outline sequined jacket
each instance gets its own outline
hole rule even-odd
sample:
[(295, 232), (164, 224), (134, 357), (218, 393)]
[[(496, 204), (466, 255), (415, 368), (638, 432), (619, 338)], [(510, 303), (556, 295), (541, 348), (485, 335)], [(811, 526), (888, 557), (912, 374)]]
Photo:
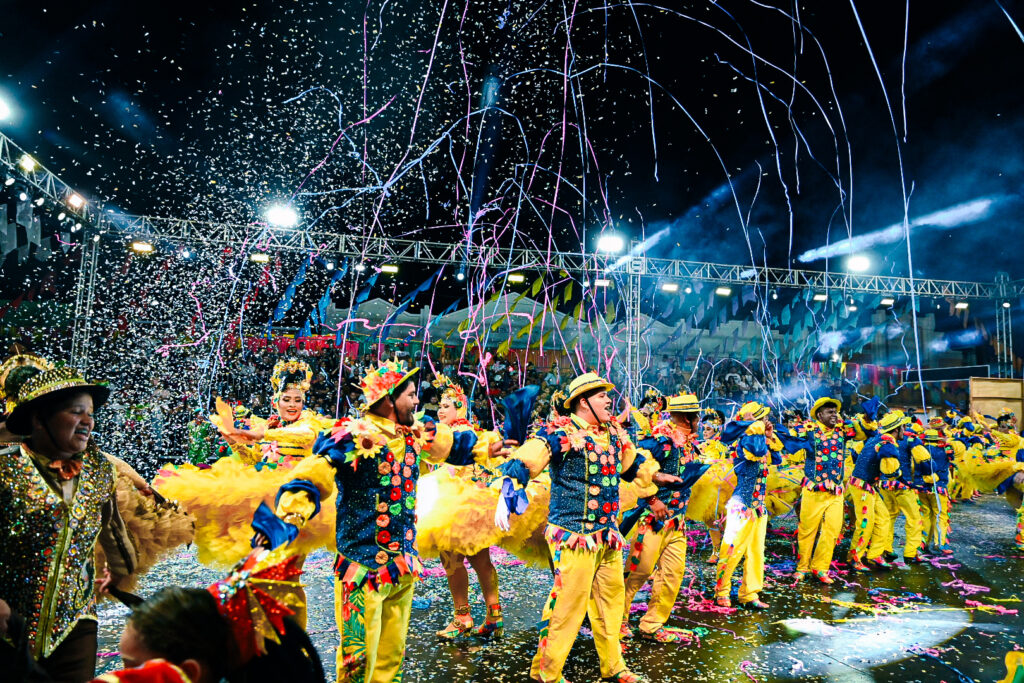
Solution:
[(566, 545), (575, 549), (596, 550), (598, 546), (621, 547), (622, 539), (618, 526), (620, 480), (637, 482), (646, 496), (654, 492), (650, 477), (657, 471), (657, 464), (638, 453), (625, 431), (619, 426), (589, 425), (575, 415), (548, 424), (519, 448), (498, 470), (523, 486), (549, 466), (552, 482), (547, 539), (557, 546)]
[(0, 598), (8, 603), (12, 611), (24, 617), (33, 655), (38, 658), (50, 656), (80, 619), (95, 619), (94, 588), (94, 545), (100, 541), (112, 572), (123, 575), (133, 572), (136, 560), (135, 552), (116, 506), (114, 467), (104, 455), (93, 447), (82, 454), (82, 471), (71, 480), (69, 502), (65, 498), (58, 479), (47, 467), (49, 460), (22, 445), (0, 449)]
[[(655, 460), (658, 464), (660, 472), (683, 478), (685, 467), (691, 463), (698, 463), (703, 461), (701, 450), (693, 434), (682, 431), (669, 420), (656, 426), (652, 435), (637, 442), (636, 447), (640, 453)], [(656, 497), (669, 508), (669, 516), (666, 521), (685, 515), (693, 481), (688, 479), (687, 485), (680, 487), (667, 486), (659, 487)]]
[(416, 546), (415, 514), (417, 481), (420, 477), (420, 458), (436, 463), (447, 461), (455, 465), (471, 465), (477, 438), (472, 430), (454, 433), (447, 426), (431, 422), (408, 428), (371, 414), (359, 419), (343, 418), (319, 436), (313, 448), (316, 457), (306, 458), (294, 467), (290, 480), (281, 487), (276, 500), (276, 514), (287, 521), (297, 519), (286, 515), (296, 513), (301, 524), (319, 512), (321, 502), (336, 491), (336, 528), (338, 556), (335, 568), (336, 576), (346, 585), (356, 587), (368, 584), (371, 590), (407, 575), (419, 576), (421, 566)]

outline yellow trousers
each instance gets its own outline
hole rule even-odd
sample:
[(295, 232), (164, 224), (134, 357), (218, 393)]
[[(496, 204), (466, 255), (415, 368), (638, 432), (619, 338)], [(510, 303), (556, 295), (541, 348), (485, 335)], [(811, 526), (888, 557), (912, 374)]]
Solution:
[(919, 512), (922, 523), (922, 542), (934, 548), (940, 548), (948, 544), (948, 536), (950, 528), (949, 517), (950, 502), (947, 495), (928, 491), (917, 491), (919, 506)]
[(918, 498), (916, 492), (910, 489), (893, 490), (883, 489), (880, 494), (888, 512), (889, 518), (886, 534), (886, 551), (893, 553), (894, 534), (896, 520), (900, 513), (904, 514), (906, 539), (904, 546), (904, 559), (908, 560), (916, 557), (920, 547), (923, 527), (918, 507)]
[(730, 504), (727, 508), (726, 522), (723, 533), (719, 560), (716, 569), (716, 587), (715, 592), (717, 598), (730, 598), (732, 577), (741, 559), (744, 559), (743, 577), (738, 594), (739, 603), (753, 602), (759, 598), (759, 592), (763, 587), (765, 537), (767, 529), (768, 515), (758, 516), (743, 506), (734, 506)]
[(659, 532), (653, 531), (645, 521), (639, 530), (636, 541), (632, 545), (628, 566), (633, 568), (626, 575), (623, 620), (628, 620), (631, 603), (637, 592), (654, 572), (656, 564), (658, 569), (653, 582), (647, 610), (639, 625), (641, 632), (651, 635), (663, 627), (671, 614), (684, 577), (687, 545), (684, 518), (678, 517), (679, 528), (664, 528)]
[(595, 551), (571, 550), (549, 542), (549, 547), (553, 560), (555, 577), (553, 586), (543, 610), (538, 650), (532, 661), (530, 677), (545, 683), (553, 683), (560, 680), (562, 670), (583, 622), (584, 614), (588, 615), (600, 663), (601, 677), (608, 678), (626, 670), (619, 639), (619, 630), (622, 622), (624, 593), (622, 551), (601, 546)]
[(889, 513), (879, 493), (867, 490), (851, 484), (850, 489), (856, 520), (851, 541), (850, 555), (857, 561), (872, 560), (878, 559), (885, 551), (886, 543), (886, 535), (889, 525)]
[(843, 516), (843, 495), (827, 491), (816, 491), (804, 489), (801, 495), (801, 506), (797, 534), (798, 554), (797, 571), (805, 573), (809, 571), (825, 572), (829, 570), (835, 548), (842, 530)]
[(378, 586), (377, 590), (369, 590), (366, 585), (352, 591), (346, 591), (340, 581), (335, 580), (335, 615), (341, 638), (341, 645), (337, 652), (336, 667), (338, 683), (389, 683), (401, 681), (403, 660), (413, 597), (413, 576), (405, 575), (397, 583)]

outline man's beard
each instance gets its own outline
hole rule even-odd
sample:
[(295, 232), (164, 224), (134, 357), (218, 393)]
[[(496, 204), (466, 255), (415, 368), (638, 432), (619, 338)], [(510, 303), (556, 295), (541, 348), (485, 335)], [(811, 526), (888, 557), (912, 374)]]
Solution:
[(402, 412), (396, 410), (396, 419), (397, 423), (403, 426), (409, 427), (413, 426), (415, 420), (412, 411)]

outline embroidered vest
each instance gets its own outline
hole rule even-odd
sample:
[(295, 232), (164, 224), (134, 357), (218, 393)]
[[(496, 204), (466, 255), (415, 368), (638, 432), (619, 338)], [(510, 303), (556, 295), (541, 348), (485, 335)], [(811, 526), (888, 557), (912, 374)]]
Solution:
[(102, 527), (101, 508), (114, 494), (115, 475), (112, 464), (96, 450), (88, 450), (83, 457), (83, 465), (70, 506), (46, 481), (29, 455), (20, 448), (0, 450), (0, 594), (13, 610), (25, 618), (33, 654), (38, 658), (49, 656), (81, 618), (94, 615), (94, 546)]

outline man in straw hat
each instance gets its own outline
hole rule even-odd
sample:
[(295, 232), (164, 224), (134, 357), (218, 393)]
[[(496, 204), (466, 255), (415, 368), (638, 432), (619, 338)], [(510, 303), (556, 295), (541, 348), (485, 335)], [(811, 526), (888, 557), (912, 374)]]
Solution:
[(510, 509), (522, 513), (525, 507), (513, 482), (521, 487), (548, 466), (552, 482), (549, 521), (545, 534), (553, 559), (555, 579), (543, 611), (539, 645), (530, 670), (531, 679), (548, 683), (564, 681), (562, 670), (586, 613), (589, 617), (603, 679), (632, 683), (643, 679), (628, 670), (622, 656), (619, 634), (624, 602), (622, 549), (623, 541), (618, 525), (620, 479), (638, 484), (647, 495), (655, 491), (651, 481), (665, 485), (679, 480), (657, 472), (657, 462), (638, 453), (626, 433), (613, 421), (611, 392), (615, 386), (591, 371), (571, 381), (564, 404), (572, 415), (549, 422), (498, 468), (507, 477), (496, 517), (497, 526), (508, 529)]
[[(674, 606), (684, 576), (687, 549), (685, 515), (692, 485), (707, 469), (708, 465), (702, 464), (697, 432), (700, 410), (699, 400), (692, 393), (668, 397), (667, 407), (670, 419), (655, 425), (652, 435), (637, 442), (637, 447), (644, 455), (657, 461), (662, 473), (680, 477), (683, 483), (659, 487), (657, 493), (647, 498), (630, 516), (639, 512), (639, 528), (626, 564), (624, 615), (620, 636), (630, 639), (634, 634), (628, 624), (630, 606), (635, 595), (658, 567), (645, 614), (639, 623), (640, 637), (664, 643), (677, 642), (686, 638), (682, 632), (664, 627)], [(628, 534), (625, 521), (623, 531)]]
[(949, 554), (953, 552), (948, 542), (948, 536), (950, 529), (948, 488), (950, 464), (953, 452), (939, 430), (930, 428), (924, 431), (925, 446), (932, 458), (914, 469), (914, 487), (917, 493), (923, 526), (922, 533), (922, 551)]
[(889, 512), (880, 494), (881, 483), (899, 478), (900, 466), (897, 442), (903, 437), (903, 428), (909, 421), (901, 411), (891, 411), (879, 419), (877, 433), (867, 440), (857, 457), (850, 481), (851, 494), (856, 518), (850, 548), (850, 559), (852, 567), (857, 571), (867, 571), (872, 568), (887, 569), (892, 567), (882, 556), (887, 542), (886, 536), (890, 523)]
[[(346, 682), (362, 668), (365, 683), (387, 683), (400, 679), (414, 587), (422, 567), (416, 548), (415, 503), (420, 460), (466, 465), (473, 463), (474, 432), (462, 432), (457, 439), (447, 425), (417, 423), (414, 414), (418, 401), (414, 376), (419, 368), (408, 368), (404, 361), (387, 361), (365, 375), (361, 385), (367, 413), (360, 419), (340, 418), (330, 430), (322, 432), (313, 448), (314, 456), (300, 461), (277, 495), (276, 515), (286, 522), (300, 528), (319, 512), (321, 502), (336, 492), (336, 528), (338, 556), (335, 566), (335, 613), (342, 640), (337, 656), (337, 679)], [(507, 453), (504, 443), (496, 440), (490, 450), (493, 458)], [(257, 537), (257, 541), (270, 546), (269, 539)]]
[(800, 439), (781, 433), (779, 435), (791, 457), (792, 462), (805, 464), (797, 536), (798, 558), (794, 579), (801, 581), (809, 571), (822, 583), (829, 584), (834, 582), (829, 573), (834, 550), (842, 529), (845, 479), (846, 438), (840, 419), (841, 401), (831, 397), (821, 397), (814, 403), (810, 412), (814, 421)]
[(903, 560), (908, 563), (918, 563), (922, 561), (919, 555), (923, 526), (918, 503), (918, 497), (913, 487), (915, 467), (928, 467), (931, 456), (918, 435), (919, 426), (908, 417), (907, 422), (903, 429), (903, 434), (897, 440), (898, 456), (900, 467), (897, 476), (889, 477), (880, 484), (881, 490), (880, 494), (889, 514), (889, 520), (886, 536), (886, 559), (891, 562), (897, 557), (894, 551), (894, 535), (896, 519), (902, 513), (905, 519), (905, 539)]

